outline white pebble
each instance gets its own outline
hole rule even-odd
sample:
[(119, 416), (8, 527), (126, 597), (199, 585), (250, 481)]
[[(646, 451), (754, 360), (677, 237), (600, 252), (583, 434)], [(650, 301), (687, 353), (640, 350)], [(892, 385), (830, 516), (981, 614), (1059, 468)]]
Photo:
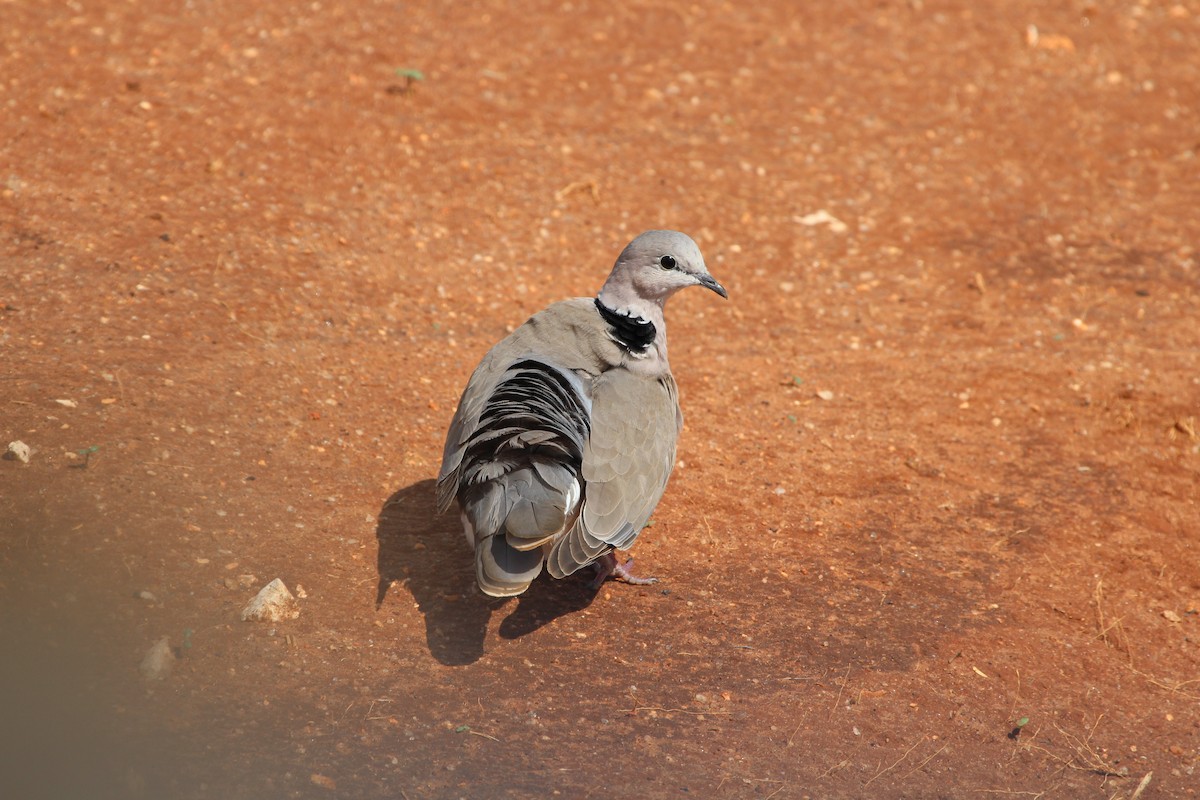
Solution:
[(250, 602), (243, 611), (241, 616), (243, 620), (255, 620), (276, 622), (287, 619), (294, 619), (299, 616), (300, 611), (298, 603), (281, 579), (276, 578), (265, 586)]
[(7, 453), (12, 454), (12, 457), (27, 465), (30, 461), (31, 449), (26, 444), (19, 440), (8, 443)]
[(168, 637), (162, 637), (147, 652), (140, 665), (140, 672), (146, 680), (163, 680), (169, 675), (175, 661), (175, 657), (170, 647)]
[(833, 216), (826, 209), (821, 209), (817, 211), (803, 216), (797, 216), (792, 219), (799, 224), (810, 227), (824, 224), (828, 224), (830, 230), (836, 233), (845, 233), (848, 229), (847, 224)]

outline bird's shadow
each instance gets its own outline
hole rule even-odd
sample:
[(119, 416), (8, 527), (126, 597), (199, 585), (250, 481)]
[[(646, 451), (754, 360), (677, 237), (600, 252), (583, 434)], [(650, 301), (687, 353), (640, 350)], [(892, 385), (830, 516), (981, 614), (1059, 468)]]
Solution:
[[(376, 529), (378, 581), (375, 602), (377, 612), (383, 607), (390, 589), (394, 596), (406, 588), (415, 600), (425, 621), (427, 642), (432, 655), (443, 664), (455, 666), (474, 663), (482, 657), (490, 616), (509, 604), (509, 600), (487, 597), (476, 586), (473, 555), (464, 539), (456, 514), (437, 515), (434, 480), (426, 479), (394, 492), (379, 510)], [(541, 576), (520, 596), (515, 609), (499, 624), (499, 636), (516, 640), (561, 616), (586, 608), (598, 593), (591, 584), (589, 571), (582, 574), (559, 582)]]

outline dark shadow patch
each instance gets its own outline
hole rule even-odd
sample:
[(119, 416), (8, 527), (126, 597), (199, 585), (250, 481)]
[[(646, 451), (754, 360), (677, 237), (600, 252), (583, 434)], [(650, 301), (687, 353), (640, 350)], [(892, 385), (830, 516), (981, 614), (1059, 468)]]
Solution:
[(506, 639), (515, 639), (532, 632), (562, 616), (579, 611), (589, 606), (598, 594), (598, 587), (593, 586), (593, 570), (587, 569), (562, 581), (556, 581), (543, 574), (533, 582), (527, 591), (519, 597), (517, 608), (500, 623), (499, 634)]
[(431, 654), (440, 662), (447, 665), (474, 664), (483, 654), (483, 645), (491, 613), (501, 602), (484, 596), (476, 588), (471, 558), (461, 540), (457, 520), (449, 515), (440, 517), (436, 514), (434, 480), (424, 480), (394, 492), (385, 502), (378, 515), (376, 534), (378, 544), (376, 609), (381, 608), (389, 590), (396, 582), (405, 585), (412, 594), (425, 620), (427, 641)]
[[(484, 595), (476, 586), (473, 559), (463, 539), (456, 515), (439, 516), (436, 511), (435, 482), (429, 478), (392, 493), (378, 513), (376, 535), (378, 545), (376, 609), (381, 609), (390, 589), (399, 582), (410, 591), (425, 621), (427, 642), (431, 654), (440, 662), (451, 667), (472, 664), (482, 658), (490, 616), (510, 601)], [(587, 608), (598, 592), (591, 584), (592, 571), (583, 569), (579, 575), (563, 581), (551, 581), (543, 573), (519, 599), (515, 609), (500, 625), (499, 634), (506, 639), (515, 639), (534, 631), (557, 618)]]

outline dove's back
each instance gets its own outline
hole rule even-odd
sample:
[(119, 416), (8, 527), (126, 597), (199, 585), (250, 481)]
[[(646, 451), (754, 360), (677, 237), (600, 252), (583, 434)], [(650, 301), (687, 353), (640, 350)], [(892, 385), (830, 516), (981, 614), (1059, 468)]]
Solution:
[(468, 541), (474, 546), (478, 586), (490, 596), (521, 594), (544, 567), (557, 579), (593, 563), (597, 569), (597, 584), (611, 577), (641, 585), (656, 580), (632, 575), (629, 562), (618, 564), (613, 549), (629, 549), (662, 496), (673, 465), (682, 418), (667, 357), (664, 304), (677, 290), (698, 285), (726, 297), (726, 290), (709, 273), (696, 242), (681, 232), (657, 230), (640, 234), (623, 249), (597, 296), (559, 302), (540, 312), (491, 349), (473, 373), (449, 429), (437, 486), (439, 510), (446, 511), (457, 499)]
[(554, 304), (538, 314), (492, 348), (474, 372), (462, 396), (447, 437), (438, 484), (438, 509), (445, 511), (458, 498), (467, 535), (476, 550), (477, 577), (482, 591), (495, 596), (519, 595), (540, 572), (547, 556), (555, 578), (570, 574), (618, 547), (628, 548), (661, 497), (673, 461), (680, 420), (675, 385), (668, 371), (652, 376), (634, 374), (623, 365), (628, 353), (607, 334), (608, 327), (592, 299), (579, 298)]

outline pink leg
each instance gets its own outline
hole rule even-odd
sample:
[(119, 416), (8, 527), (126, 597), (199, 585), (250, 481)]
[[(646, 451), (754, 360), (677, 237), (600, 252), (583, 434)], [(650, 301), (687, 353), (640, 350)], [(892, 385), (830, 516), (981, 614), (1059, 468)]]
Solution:
[(639, 577), (632, 573), (633, 559), (631, 558), (623, 564), (619, 563), (615, 555), (610, 552), (591, 564), (597, 573), (592, 585), (597, 589), (610, 578), (634, 585), (649, 585), (657, 583), (659, 579), (652, 577)]

